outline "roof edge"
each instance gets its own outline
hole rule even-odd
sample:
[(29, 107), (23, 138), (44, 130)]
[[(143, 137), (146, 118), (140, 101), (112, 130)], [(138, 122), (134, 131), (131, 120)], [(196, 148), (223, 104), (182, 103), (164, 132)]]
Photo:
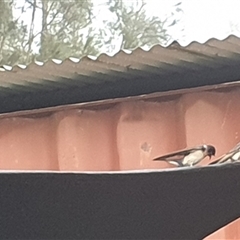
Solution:
[(163, 48), (168, 48), (175, 47), (184, 48), (196, 43), (203, 45), (213, 40), (221, 41), (226, 40), (230, 38), (235, 38), (240, 39), (240, 35), (234, 34), (227, 35), (219, 38), (215, 37), (207, 39), (207, 40), (202, 42), (194, 40), (190, 41), (186, 44), (182, 44), (181, 41), (173, 40), (168, 42), (170, 43), (163, 45), (160, 43), (154, 44), (150, 46), (139, 46), (135, 48), (129, 49), (120, 49), (119, 51), (111, 53), (105, 52), (100, 53), (96, 56), (88, 55), (82, 57), (76, 58), (78, 57), (71, 56), (63, 60), (59, 59), (55, 59), (55, 58), (47, 60), (48, 61), (43, 62), (36, 60), (27, 64), (23, 64), (21, 63), (13, 65), (4, 65), (0, 66), (0, 72), (11, 71), (16, 68), (21, 68), (19, 69), (26, 70), (30, 65), (34, 64), (39, 66), (43, 66), (49, 62), (52, 62), (57, 65), (63, 64), (66, 61), (70, 61), (74, 63), (78, 63), (85, 59), (94, 61), (98, 61), (98, 59), (102, 56), (114, 57), (116, 55), (122, 52), (126, 54), (131, 54), (135, 51), (137, 50), (141, 50), (146, 52), (151, 51), (154, 47), (159, 46)]

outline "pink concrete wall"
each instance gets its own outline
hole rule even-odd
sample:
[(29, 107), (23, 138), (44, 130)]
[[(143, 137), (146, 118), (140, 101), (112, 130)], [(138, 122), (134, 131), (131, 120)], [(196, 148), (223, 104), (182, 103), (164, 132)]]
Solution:
[[(121, 170), (154, 168), (159, 168), (169, 167), (167, 163), (161, 162), (153, 162), (152, 159), (160, 153), (165, 153), (171, 151), (180, 147), (178, 143), (178, 138), (176, 138), (176, 132), (177, 134), (179, 124), (177, 118), (176, 106), (176, 101), (155, 103), (149, 102), (143, 102), (138, 102), (126, 103), (120, 104), (119, 111), (120, 111), (116, 133), (117, 141), (117, 147), (119, 155), (119, 165)], [(180, 143), (181, 147), (185, 147), (185, 143)]]
[(105, 110), (99, 111), (83, 110), (85, 111), (74, 110), (56, 114), (58, 118), (57, 137), (58, 160), (59, 164), (59, 170), (83, 170), (87, 171), (110, 170), (119, 170), (119, 163), (116, 140), (116, 118), (114, 109), (112, 110)]
[(234, 239), (235, 240), (239, 240), (240, 238), (240, 219), (238, 219), (236, 220), (224, 227), (223, 227), (217, 231), (213, 233), (204, 239), (205, 240), (230, 240)]
[[(240, 126), (239, 115), (240, 107), (239, 103), (240, 99), (240, 91), (232, 91), (230, 92), (219, 93), (213, 92), (205, 92), (194, 94), (187, 94), (183, 96), (182, 100), (185, 110), (185, 120), (186, 138), (186, 142), (187, 146), (195, 145), (201, 143), (210, 143), (217, 147), (217, 157), (223, 154), (233, 147), (239, 140)], [(204, 165), (209, 162), (207, 158), (200, 164)]]
[[(180, 149), (206, 143), (216, 146), (217, 150), (216, 157), (222, 155), (240, 141), (240, 90), (232, 88), (221, 92), (211, 91), (184, 94), (171, 100), (161, 98), (150, 101), (144, 100), (124, 102), (109, 107), (77, 109), (54, 112), (49, 116), (34, 118), (30, 116), (10, 117), (0, 119), (0, 169), (9, 170), (70, 170), (88, 171), (148, 169), (173, 167), (164, 162), (153, 162), (152, 159), (157, 156)], [(240, 239), (240, 220), (235, 222), (211, 235), (207, 239)], [(207, 165), (210, 161), (206, 159), (200, 165)]]
[(18, 118), (1, 119), (0, 122), (0, 169), (9, 170), (58, 170), (59, 168), (58, 164), (57, 149), (56, 124), (55, 119), (51, 117), (47, 118), (32, 119), (30, 118)]
[(120, 103), (113, 107), (105, 110), (77, 109), (53, 113), (49, 117), (35, 118), (25, 117), (5, 118), (0, 120), (0, 146), (1, 150), (0, 169), (16, 169), (77, 170), (118, 170), (172, 167), (165, 162), (152, 162), (153, 157), (179, 149), (205, 143), (209, 143), (217, 146), (217, 155), (221, 155), (232, 147), (239, 139), (240, 122), (237, 117), (239, 110), (238, 99), (240, 95), (236, 92), (223, 93), (209, 92), (201, 92), (203, 93), (188, 94), (171, 101), (144, 101)]

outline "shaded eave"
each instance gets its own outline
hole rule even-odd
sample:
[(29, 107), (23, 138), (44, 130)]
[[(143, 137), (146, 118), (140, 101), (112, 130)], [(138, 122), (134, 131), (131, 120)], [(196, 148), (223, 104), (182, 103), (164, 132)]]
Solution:
[(238, 82), (240, 79), (240, 39), (234, 36), (230, 36), (224, 40), (211, 39), (203, 44), (193, 42), (185, 48), (175, 42), (167, 47), (157, 45), (146, 51), (140, 48), (130, 51), (121, 51), (113, 56), (102, 54), (95, 58), (90, 56), (80, 59), (70, 58), (63, 61), (53, 60), (43, 63), (35, 62), (27, 66), (20, 65), (12, 67), (6, 66), (2, 66), (0, 74), (0, 113), (22, 110), (32, 109), (76, 103), (90, 102), (100, 100), (133, 96), (158, 92), (162, 92), (208, 86), (232, 82)]

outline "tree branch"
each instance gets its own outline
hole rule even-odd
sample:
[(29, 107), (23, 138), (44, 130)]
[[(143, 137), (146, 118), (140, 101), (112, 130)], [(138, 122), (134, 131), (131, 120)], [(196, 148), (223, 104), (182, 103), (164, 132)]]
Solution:
[(34, 2), (32, 14), (31, 23), (30, 27), (29, 40), (28, 53), (30, 53), (33, 41), (33, 37), (34, 23), (35, 16), (37, 3), (36, 4), (36, 0), (34, 0)]

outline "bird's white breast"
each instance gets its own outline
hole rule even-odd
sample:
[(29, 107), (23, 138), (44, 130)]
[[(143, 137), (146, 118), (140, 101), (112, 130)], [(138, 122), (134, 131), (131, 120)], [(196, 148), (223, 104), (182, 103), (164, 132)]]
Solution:
[(232, 156), (232, 159), (236, 161), (240, 159), (240, 152), (238, 152)]
[(194, 165), (201, 161), (204, 157), (203, 151), (201, 150), (197, 150), (184, 157), (183, 161), (183, 165)]

